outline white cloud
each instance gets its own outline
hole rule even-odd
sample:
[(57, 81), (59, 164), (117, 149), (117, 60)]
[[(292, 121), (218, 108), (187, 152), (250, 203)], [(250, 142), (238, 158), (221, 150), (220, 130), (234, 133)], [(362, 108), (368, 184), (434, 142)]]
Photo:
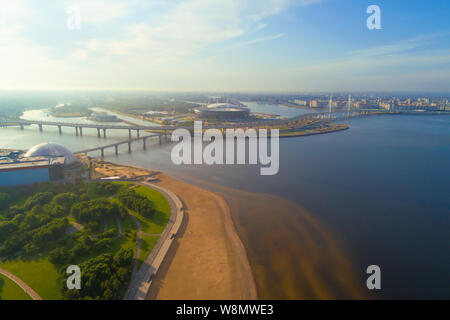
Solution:
[[(80, 4), (82, 27), (81, 33), (71, 32), (64, 41), (64, 45), (54, 44), (43, 45), (39, 38), (29, 39), (22, 30), (48, 18), (35, 11), (28, 0), (15, 0), (2, 3), (0, 19), (0, 88), (10, 88), (12, 83), (23, 88), (128, 88), (219, 89), (247, 88), (253, 90), (268, 88), (275, 90), (296, 90), (321, 88), (352, 89), (351, 84), (357, 84), (360, 90), (374, 83), (380, 87), (373, 89), (393, 88), (394, 84), (420, 87), (421, 80), (441, 84), (449, 81), (450, 51), (424, 51), (428, 44), (433, 42), (435, 36), (422, 36), (390, 44), (350, 52), (344, 59), (320, 62), (316, 64), (282, 69), (273, 61), (274, 66), (246, 65), (224, 63), (223, 48), (230, 49), (283, 38), (284, 33), (270, 31), (269, 18), (285, 11), (293, 4), (306, 5), (320, 1), (314, 0), (161, 0), (154, 1), (134, 0), (125, 1), (111, 0), (67, 0), (66, 5)], [(150, 8), (148, 15), (139, 13)], [(402, 68), (402, 72), (396, 73), (397, 68)], [(124, 24), (133, 20), (135, 24)], [(99, 33), (89, 31), (100, 29)], [(108, 31), (111, 26), (115, 31)]]
[(254, 39), (243, 42), (237, 43), (230, 46), (226, 49), (231, 49), (243, 47), (249, 45), (258, 43), (262, 42), (271, 41), (284, 37), (286, 35), (283, 33), (278, 33), (280, 34), (272, 35), (268, 36)]
[(94, 25), (99, 26), (113, 21), (130, 13), (133, 5), (135, 1), (131, 1), (103, 0), (68, 0), (64, 2), (66, 7), (77, 6), (80, 10), (81, 22), (83, 26), (83, 24)]
[[(154, 1), (132, 0), (128, 1), (104, 0), (67, 0), (60, 8), (65, 15), (65, 6), (78, 5), (81, 11), (82, 32), (86, 25), (99, 28), (107, 31), (109, 26), (115, 26), (114, 34), (103, 33), (101, 37), (81, 38), (72, 33), (65, 40), (64, 48), (68, 51), (67, 55), (61, 54), (62, 46), (53, 47), (41, 45), (38, 38), (29, 39), (21, 32), (23, 28), (34, 24), (41, 19), (51, 19), (42, 15), (46, 10), (44, 4), (52, 6), (52, 2), (42, 2), (42, 6), (34, 9), (29, 0), (16, 0), (3, 6), (2, 11), (7, 18), (2, 20), (6, 28), (0, 29), (0, 46), (2, 78), (0, 80), (0, 88), (10, 87), (10, 83), (15, 83), (23, 87), (42, 86), (46, 87), (59, 86), (69, 87), (76, 86), (109, 86), (114, 80), (117, 86), (123, 86), (127, 79), (131, 79), (131, 86), (136, 86), (137, 79), (141, 79), (142, 86), (152, 82), (158, 72), (176, 76), (187, 72), (182, 70), (176, 70), (176, 65), (180, 66), (187, 59), (194, 57), (209, 45), (239, 38), (247, 33), (263, 29), (267, 24), (264, 19), (282, 12), (292, 3), (305, 3), (310, 1), (298, 0), (255, 0), (251, 1), (231, 0), (192, 0)], [(139, 16), (139, 8), (165, 8), (153, 14), (154, 20), (140, 16), (141, 22), (118, 29), (117, 19)], [(248, 41), (248, 44), (268, 40), (273, 36)], [(193, 70), (192, 66), (186, 66), (186, 70)], [(70, 37), (78, 39), (70, 43)]]
[[(293, 3), (309, 4), (318, 0), (257, 0), (253, 1), (231, 0), (186, 0), (174, 2), (170, 10), (159, 16), (157, 24), (150, 22), (128, 26), (120, 38), (91, 40), (77, 43), (78, 51), (75, 56), (89, 57), (102, 55), (109, 56), (135, 57), (144, 54), (147, 58), (152, 57), (156, 59), (177, 57), (192, 56), (209, 45), (220, 42), (238, 38), (246, 34), (250, 31), (261, 30), (266, 26), (265, 19), (281, 12)], [(248, 41), (248, 44), (264, 41), (264, 37)], [(273, 36), (268, 36), (266, 40), (270, 40)], [(276, 38), (282, 37), (279, 33)]]
[(394, 54), (404, 52), (423, 47), (430, 43), (433, 40), (443, 35), (444, 34), (435, 34), (431, 35), (423, 35), (408, 39), (399, 41), (395, 43), (358, 50), (351, 52), (354, 56), (378, 56)]

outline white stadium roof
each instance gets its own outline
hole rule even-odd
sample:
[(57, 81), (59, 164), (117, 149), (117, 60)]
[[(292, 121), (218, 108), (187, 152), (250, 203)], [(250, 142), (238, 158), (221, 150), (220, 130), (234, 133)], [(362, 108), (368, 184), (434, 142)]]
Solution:
[(248, 108), (227, 103), (215, 103), (207, 106), (207, 109), (211, 109), (227, 111), (237, 111), (248, 110)]

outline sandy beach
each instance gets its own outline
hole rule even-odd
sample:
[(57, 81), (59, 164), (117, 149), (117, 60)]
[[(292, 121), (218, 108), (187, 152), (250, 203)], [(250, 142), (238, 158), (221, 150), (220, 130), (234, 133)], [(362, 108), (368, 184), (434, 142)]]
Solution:
[(256, 282), (259, 299), (362, 299), (367, 298), (365, 287), (365, 279), (359, 277), (359, 273), (352, 262), (354, 258), (341, 238), (312, 213), (297, 203), (276, 195), (255, 193), (222, 186), (215, 183), (197, 179), (177, 171), (175, 177), (190, 184), (209, 189), (226, 198), (232, 211), (234, 224), (242, 241), (245, 245), (246, 250)]
[(257, 299), (257, 290), (245, 249), (235, 229), (231, 216), (230, 209), (224, 198), (210, 191), (182, 182), (162, 173), (144, 169), (115, 164), (96, 159), (90, 159), (92, 167), (97, 177), (104, 176), (118, 176), (130, 178), (149, 175), (157, 179), (155, 183), (172, 191), (182, 200), (185, 208), (185, 219), (178, 236), (168, 253), (152, 285), (148, 299)]

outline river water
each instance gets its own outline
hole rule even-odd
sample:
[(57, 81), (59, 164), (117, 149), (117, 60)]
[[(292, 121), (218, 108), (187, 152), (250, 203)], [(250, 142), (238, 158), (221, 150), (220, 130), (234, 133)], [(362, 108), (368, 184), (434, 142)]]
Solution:
[[(349, 120), (350, 129), (336, 133), (280, 140), (280, 172), (274, 176), (259, 176), (259, 166), (241, 166), (173, 165), (170, 159), (171, 143), (159, 146), (156, 139), (153, 145), (144, 152), (138, 144), (134, 145), (135, 152), (128, 154), (125, 149), (116, 157), (111, 149), (106, 155), (105, 160), (165, 171), (178, 178), (213, 190), (223, 195), (230, 205), (238, 232), (245, 245), (255, 277), (260, 297), (285, 299), (310, 298), (450, 298), (450, 116), (382, 115)], [(26, 149), (40, 142), (50, 141), (62, 144), (74, 151), (128, 138), (128, 132), (112, 131), (106, 139), (96, 137), (97, 131), (83, 130), (84, 137), (77, 137), (67, 128), (60, 136), (55, 128), (45, 128), (42, 133), (33, 125), (22, 130), (15, 128), (1, 129), (0, 148)], [(370, 291), (366, 288), (366, 267), (374, 264), (381, 267), (382, 290)], [(301, 113), (305, 110), (287, 108), (289, 115), (283, 114), (284, 106), (255, 106), (263, 112), (291, 116)]]

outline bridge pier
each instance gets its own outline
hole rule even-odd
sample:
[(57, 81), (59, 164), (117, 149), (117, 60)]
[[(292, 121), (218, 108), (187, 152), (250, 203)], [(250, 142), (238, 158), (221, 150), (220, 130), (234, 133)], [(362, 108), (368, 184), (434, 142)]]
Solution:
[(113, 146), (115, 147), (115, 154), (118, 155), (118, 145)]
[(103, 135), (105, 139), (106, 137), (106, 128), (103, 128)]
[(59, 134), (62, 134), (62, 129), (61, 125), (58, 125)]
[(131, 129), (127, 130), (129, 131), (129, 139), (130, 141), (132, 137), (131, 130)]
[(101, 138), (100, 128), (97, 128), (98, 133), (97, 131), (97, 137), (100, 138)]
[(24, 125), (22, 124), (20, 124), (20, 129), (23, 130), (24, 130)]
[(43, 131), (43, 127), (42, 124), (38, 124), (39, 128), (39, 131), (42, 132)]
[(84, 135), (82, 133), (82, 127), (79, 127), (80, 136)]
[(128, 153), (131, 153), (131, 141), (129, 141), (128, 144)]
[(143, 138), (143, 150), (146, 150), (146, 138)]
[(138, 128), (137, 133), (137, 137), (139, 140), (140, 136), (140, 131)]
[(101, 148), (101, 158), (104, 158), (104, 148)]
[(159, 143), (161, 146), (162, 142), (162, 134), (160, 134), (159, 137)]
[(77, 137), (79, 135), (78, 131), (78, 127), (75, 127), (76, 135)]

